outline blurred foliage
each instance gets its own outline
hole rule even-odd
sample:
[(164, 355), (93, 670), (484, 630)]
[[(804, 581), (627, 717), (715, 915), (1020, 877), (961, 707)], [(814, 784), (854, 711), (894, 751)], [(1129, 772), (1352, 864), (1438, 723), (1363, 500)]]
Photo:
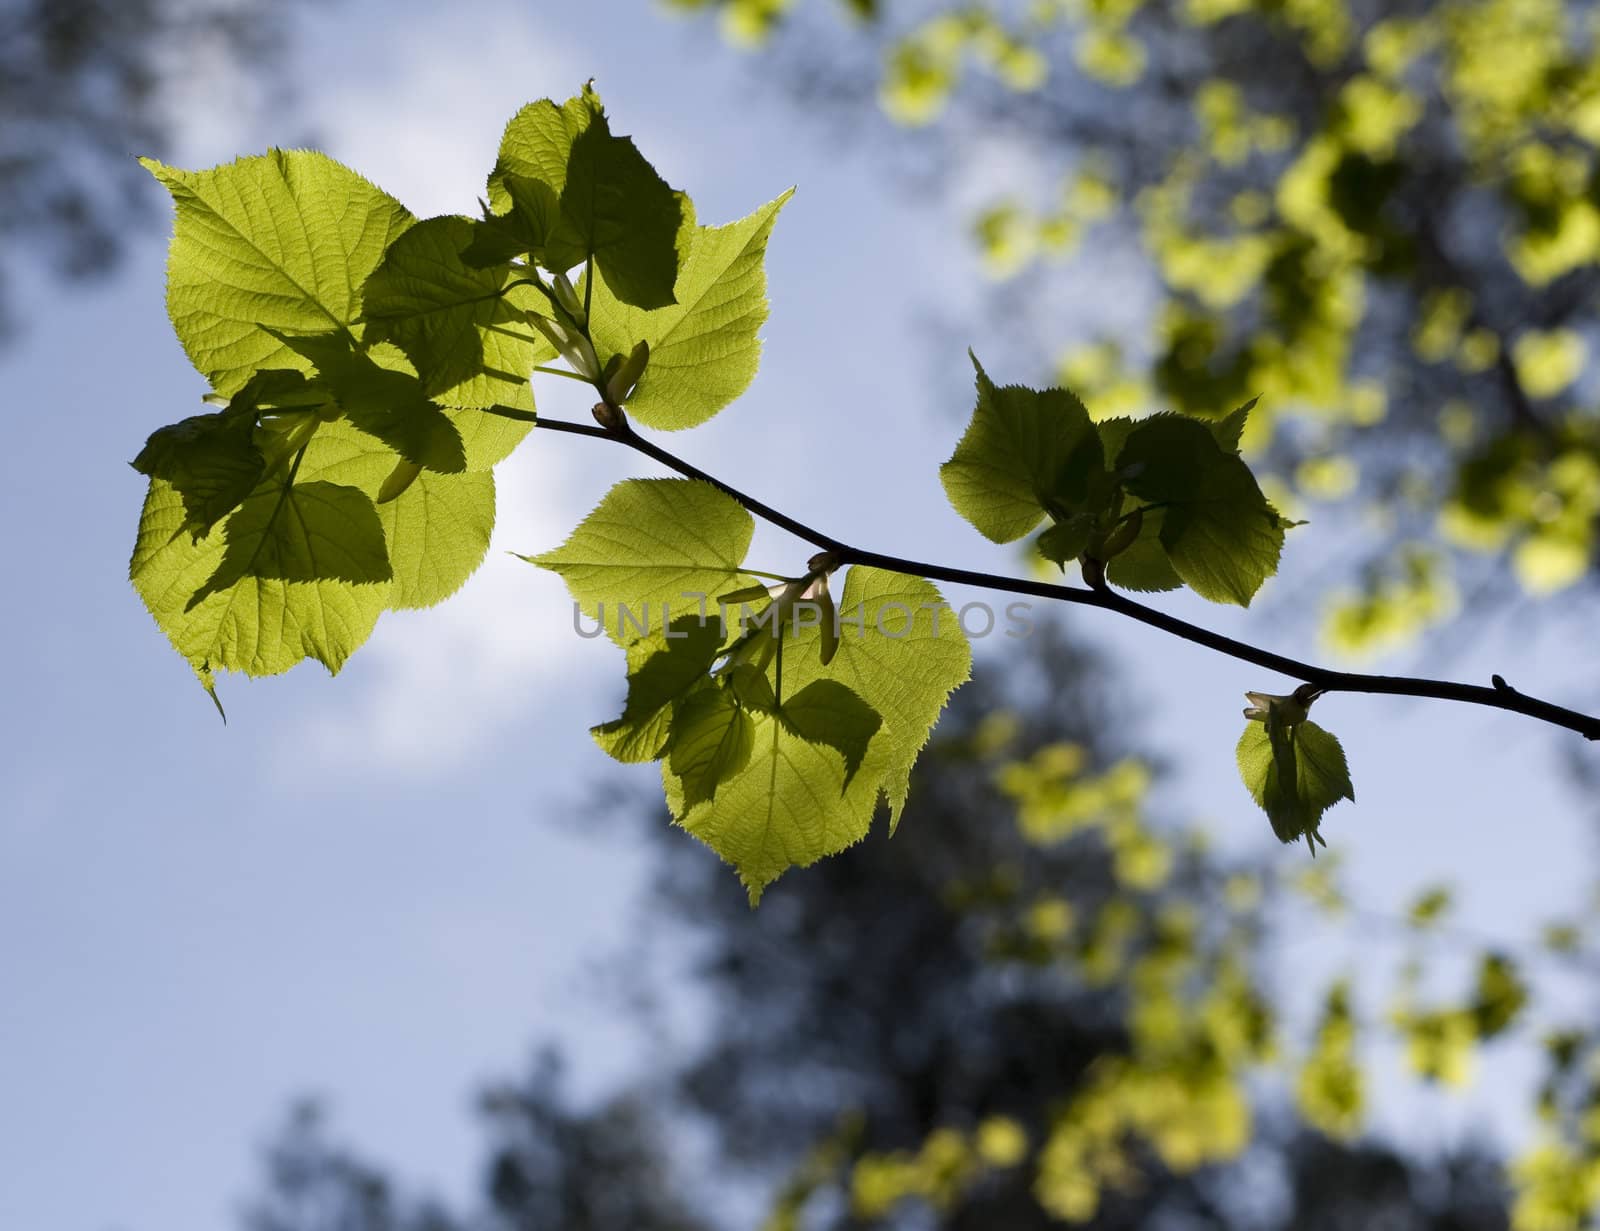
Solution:
[(264, 1153), (262, 1191), (244, 1207), (244, 1231), (465, 1231), (469, 1228), (500, 1231), (709, 1231), (712, 1225), (693, 1216), (668, 1172), (656, 1117), (635, 1100), (623, 1096), (592, 1108), (577, 1108), (565, 1089), (560, 1063), (546, 1053), (521, 1082), (500, 1085), (484, 1093), (478, 1108), (489, 1138), (482, 1178), (482, 1208), (467, 1216), (455, 1215), (439, 1202), (409, 1195), (379, 1168), (329, 1139), (323, 1110), (313, 1101), (295, 1106)]
[[(1060, 375), (1103, 414), (1173, 408), (1211, 416), (1260, 395), (1245, 447), (1307, 503), (1359, 500), (1369, 512), (1362, 588), (1330, 596), (1326, 639), (1342, 651), (1382, 652), (1457, 612), (1455, 572), (1470, 573), (1484, 594), (1553, 593), (1593, 577), (1600, 498), (1600, 385), (1587, 361), (1600, 303), (1600, 10), (1589, 0), (892, 0), (862, 10), (855, 36), (805, 18), (836, 3), (724, 4), (724, 19), (792, 65), (806, 98), (860, 106), (861, 47), (875, 51), (879, 107), (898, 124), (926, 130), (956, 180), (1000, 151), (1021, 187), (991, 190), (971, 229), (980, 256), (1034, 342), (1061, 355)], [(1146, 337), (1059, 336), (1060, 303), (1103, 298), (1095, 254), (1137, 252), (1148, 280), (1118, 287), (1149, 324)], [(1086, 251), (1060, 294), (1055, 265)]]
[[(650, 818), (663, 842), (651, 924), (677, 952), (694, 952), (706, 1030), (686, 1053), (652, 1031), (651, 1068), (637, 1084), (587, 1109), (569, 1102), (548, 1068), (487, 1100), (493, 1141), (482, 1212), (447, 1216), (421, 1202), (395, 1217), (393, 1192), (324, 1144), (325, 1172), (345, 1194), (322, 1209), (389, 1203), (387, 1218), (254, 1222), (251, 1231), (764, 1227), (769, 1231), (863, 1228), (1311, 1228), (1562, 1229), (1581, 1226), (1600, 1191), (1600, 1041), (1584, 1014), (1565, 1021), (1545, 978), (1595, 968), (1572, 920), (1552, 921), (1540, 946), (1487, 946), (1454, 928), (1450, 894), (1433, 885), (1392, 916), (1373, 915), (1348, 898), (1337, 862), (1325, 857), (1284, 878), (1271, 863), (1214, 848), (1201, 829), (1163, 824), (1151, 812), (1156, 768), (1112, 741), (1118, 701), (1092, 657), (1040, 629), (1037, 653), (1008, 673), (980, 675), (956, 700), (920, 764), (910, 814), (891, 842), (878, 832), (853, 853), (773, 886), (757, 913), (711, 859)], [(1463, 1087), (1507, 1039), (1545, 1040), (1546, 1072), (1508, 1168), (1480, 1149), (1441, 1155), (1386, 1143), (1370, 1125), (1431, 1083)], [(1397, 1057), (1420, 1084), (1407, 1091), (1377, 1077)], [(629, 983), (649, 986), (649, 956), (630, 958)], [(1317, 957), (1296, 947), (1314, 914)], [(681, 971), (656, 975), (682, 997)], [(269, 1171), (268, 1209), (285, 1183)], [(749, 1211), (770, 1195), (765, 1221)]]
[(38, 261), (67, 279), (108, 273), (124, 249), (130, 221), (144, 219), (151, 197), (135, 154), (168, 154), (182, 121), (182, 83), (209, 74), (235, 84), (247, 79), (272, 80), (279, 63), (293, 5), (257, 0), (0, 0), (0, 243), (0, 329), (17, 324), (9, 309), (7, 283), (19, 260)]

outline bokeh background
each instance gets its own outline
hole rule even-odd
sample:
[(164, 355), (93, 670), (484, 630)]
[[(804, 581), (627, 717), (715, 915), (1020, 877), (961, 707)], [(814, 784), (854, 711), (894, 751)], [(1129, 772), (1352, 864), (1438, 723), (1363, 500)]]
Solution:
[[(437, 610), (391, 615), (335, 682), (309, 666), (269, 682), (224, 681), (225, 728), (125, 581), (143, 480), (125, 465), (153, 428), (195, 411), (204, 391), (163, 316), (167, 201), (134, 156), (201, 168), (273, 145), (316, 145), (427, 215), (474, 211), (505, 120), (523, 103), (597, 81), (614, 121), (710, 221), (730, 221), (797, 183), (767, 257), (772, 310), (762, 371), (748, 397), (674, 446), (697, 463), (828, 532), (891, 552), (998, 571), (1035, 565), (981, 542), (947, 505), (936, 479), (970, 408), (969, 344), (1002, 381), (1071, 381), (1104, 414), (1176, 406), (1209, 415), (1264, 395), (1251, 454), (1298, 517), (1283, 571), (1249, 613), (1162, 595), (1161, 607), (1289, 654), (1513, 685), (1595, 709), (1593, 521), (1599, 506), (1594, 307), (1600, 240), (1592, 5), (1551, 2), (1010, 4), (294, 4), (11, 0), (0, 7), (0, 238), (8, 666), (0, 697), (0, 1227), (144, 1231), (757, 1226), (784, 1192), (796, 1226), (1333, 1225), (1573, 1226), (1599, 1193), (1588, 1069), (1594, 1026), (1593, 748), (1510, 715), (1364, 696), (1328, 698), (1317, 715), (1345, 741), (1360, 798), (1327, 819), (1333, 861), (1278, 847), (1232, 766), (1243, 691), (1289, 684), (1096, 612), (1039, 612), (1035, 638), (986, 640), (899, 830), (775, 885), (755, 915), (713, 855), (666, 825), (650, 770), (610, 764), (585, 733), (622, 699), (615, 650), (574, 636), (562, 584), (506, 554), (551, 548), (638, 458), (537, 432), (503, 468), (492, 553), (462, 592)], [(810, 551), (763, 527), (750, 559), (792, 572)], [(535, 387), (542, 411), (587, 414), (559, 380)]]

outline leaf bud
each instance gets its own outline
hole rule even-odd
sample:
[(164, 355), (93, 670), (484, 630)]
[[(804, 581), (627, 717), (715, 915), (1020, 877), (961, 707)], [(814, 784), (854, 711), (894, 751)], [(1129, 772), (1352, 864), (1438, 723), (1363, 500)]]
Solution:
[(402, 457), (381, 485), (376, 500), (377, 505), (387, 503), (399, 497), (409, 488), (421, 472), (423, 467)]
[(591, 342), (580, 332), (550, 318), (534, 313), (529, 313), (528, 317), (533, 324), (579, 375), (592, 382), (598, 378), (601, 369)]
[(618, 405), (628, 400), (643, 374), (649, 358), (649, 343), (641, 339), (625, 359), (610, 374), (607, 381), (606, 393), (609, 400)]
[(822, 666), (828, 666), (838, 651), (840, 633), (835, 604), (829, 591), (826, 573), (817, 577), (812, 590), (820, 609), (820, 661)]
[(1256, 692), (1246, 692), (1246, 698), (1252, 704), (1243, 711), (1246, 719), (1265, 722), (1275, 710), (1279, 721), (1285, 726), (1294, 726), (1306, 720), (1310, 703), (1310, 699), (1303, 699), (1297, 694), (1279, 695)]
[(1137, 538), (1142, 528), (1143, 520), (1143, 509), (1139, 508), (1117, 522), (1106, 535), (1099, 551), (1094, 553), (1099, 559), (1108, 561), (1127, 549)]
[(564, 273), (555, 273), (552, 279), (553, 288), (556, 300), (571, 319), (574, 324), (581, 328), (586, 324), (586, 313), (575, 289)]

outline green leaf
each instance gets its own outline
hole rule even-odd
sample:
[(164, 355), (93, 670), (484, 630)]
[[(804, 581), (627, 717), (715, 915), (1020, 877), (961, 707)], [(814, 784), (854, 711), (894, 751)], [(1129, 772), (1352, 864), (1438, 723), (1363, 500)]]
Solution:
[(758, 333), (768, 314), (764, 258), (772, 227), (780, 209), (792, 194), (792, 189), (740, 221), (722, 227), (694, 227), (675, 285), (676, 304), (648, 312), (622, 302), (600, 281), (592, 290), (590, 330), (602, 362), (613, 353), (628, 354), (640, 340), (649, 343), (649, 362), (628, 404), (629, 413), (645, 426), (666, 430), (689, 428), (705, 422), (747, 390), (757, 370), (761, 349)]
[(944, 607), (936, 588), (923, 580), (858, 566), (850, 568), (839, 604), (843, 632), (836, 655), (826, 667), (821, 661), (819, 627), (783, 628), (782, 649), (762, 671), (749, 664), (733, 666), (727, 689), (751, 719), (754, 742), (748, 765), (718, 782), (713, 798), (693, 802), (670, 757), (662, 772), (668, 803), (679, 822), (736, 867), (754, 903), (764, 887), (790, 867), (805, 865), (857, 842), (867, 833), (880, 796), (888, 798), (891, 832), (905, 803), (912, 766), (950, 692), (968, 677), (971, 656), (955, 615)]
[(1095, 425), (1097, 435), (1100, 437), (1103, 455), (1108, 467), (1115, 467), (1116, 461), (1132, 432), (1147, 420), (1137, 420), (1122, 416), (1099, 420)]
[(559, 202), (555, 189), (541, 180), (508, 173), (499, 180), (508, 202), (508, 209), (503, 215), (491, 214), (472, 224), (471, 240), (461, 253), (462, 260), (471, 267), (501, 265), (526, 254), (538, 261), (543, 261), (545, 243), (559, 216)]
[[(1207, 428), (1220, 449), (1225, 453), (1238, 454), (1242, 436), (1250, 415), (1260, 398), (1252, 398), (1221, 419), (1194, 419)], [(1104, 447), (1106, 459), (1117, 458), (1131, 433), (1143, 423), (1172, 418), (1183, 420), (1189, 417), (1167, 414), (1159, 414), (1143, 420), (1116, 417), (1100, 421), (1097, 425)]]
[(445, 215), (418, 223), (394, 243), (366, 283), (363, 292), (363, 318), (368, 324), (368, 338), (392, 340), (409, 357), (421, 377), (425, 393), (447, 406), (482, 407), (502, 403), (532, 409), (527, 388), (532, 369), (544, 352), (543, 342), (526, 320), (527, 310), (547, 310), (547, 303), (533, 286), (520, 284), (522, 273), (507, 264), (474, 269), (459, 254), (472, 241), (473, 223), (465, 218)]
[(764, 713), (776, 713), (778, 702), (771, 683), (763, 668), (747, 663), (735, 663), (726, 673), (728, 686), (743, 706)]
[[(424, 471), (397, 497), (376, 505), (394, 578), (387, 605), (398, 610), (432, 606), (455, 593), (484, 560), (495, 520), (495, 482), (490, 472), (446, 474)], [(399, 457), (379, 441), (343, 422), (322, 425), (308, 447), (298, 475), (302, 479), (321, 479), (358, 488), (376, 502)]]
[[(534, 427), (533, 422), (506, 417), (488, 410), (469, 407), (450, 407), (446, 411), (461, 437), (467, 469), (471, 471), (488, 470), (510, 455)], [(530, 394), (513, 402), (499, 404), (501, 409), (507, 409), (532, 414), (532, 399)]]
[(1223, 419), (1211, 421), (1207, 424), (1218, 444), (1224, 451), (1236, 454), (1239, 453), (1240, 443), (1251, 412), (1259, 401), (1259, 397), (1253, 397)]
[(296, 336), (284, 334), (282, 340), (313, 363), (318, 381), (354, 427), (384, 442), (400, 456), (427, 470), (455, 474), (466, 469), (466, 455), (460, 433), (441, 408), (427, 396), (415, 373), (400, 350), (380, 341), (364, 352), (352, 350), (345, 336), (334, 334)]
[(784, 638), (782, 685), (785, 700), (799, 695), (812, 681), (829, 680), (844, 685), (883, 720), (850, 790), (870, 783), (874, 796), (880, 784), (889, 802), (891, 831), (897, 824), (909, 792), (910, 772), (950, 694), (970, 677), (971, 651), (955, 613), (946, 606), (937, 588), (925, 580), (857, 565), (850, 568), (837, 604), (841, 635), (837, 652), (828, 666), (821, 663), (819, 627)]
[(1076, 560), (1088, 547), (1094, 528), (1094, 519), (1086, 514), (1076, 514), (1065, 521), (1053, 524), (1042, 533), (1036, 541), (1036, 548), (1042, 557), (1064, 568), (1067, 562)]
[[(558, 199), (566, 181), (567, 167), (574, 141), (588, 127), (598, 107), (598, 98), (588, 89), (560, 104), (547, 99), (525, 105), (511, 118), (503, 134), (497, 161), (488, 181), (489, 203), (496, 216), (511, 213), (517, 203), (513, 177), (545, 183), (551, 194), (532, 213), (533, 219), (543, 218), (546, 233), (554, 224), (554, 214), (544, 213), (550, 200)], [(546, 235), (540, 235), (535, 246), (542, 247)]]
[(244, 581), (386, 583), (393, 579), (382, 528), (371, 498), (356, 488), (320, 481), (298, 482), (269, 482), (241, 504), (222, 526), (225, 548), (215, 571), (187, 602), (188, 609), (198, 606), (212, 595), (229, 590)]
[(1107, 578), (1113, 584), (1126, 589), (1142, 592), (1168, 591), (1182, 587), (1183, 581), (1174, 568), (1161, 541), (1165, 510), (1154, 509), (1145, 511), (1139, 533), (1131, 543), (1107, 563)]
[(652, 761), (665, 755), (672, 721), (672, 703), (706, 680), (724, 640), (722, 627), (715, 618), (702, 622), (697, 615), (685, 615), (671, 621), (672, 636), (641, 638), (628, 647), (629, 670), (627, 699), (622, 716), (590, 729), (597, 744), (609, 755), (622, 762)]
[(707, 482), (678, 479), (626, 480), (614, 486), (560, 548), (522, 559), (559, 573), (584, 614), (603, 623), (610, 638), (622, 645), (639, 634), (636, 622), (659, 622), (664, 604), (675, 604), (680, 611), (751, 581), (740, 569), (754, 530), (753, 519), (737, 502)]
[(306, 372), (292, 369), (264, 369), (253, 374), (241, 389), (227, 400), (228, 411), (254, 416), (279, 411), (320, 410), (330, 403), (329, 393), (308, 380)]
[(874, 736), (883, 725), (882, 717), (849, 688), (833, 679), (819, 679), (808, 684), (795, 695), (784, 699), (777, 709), (777, 715), (792, 732), (813, 743), (824, 744), (837, 750), (843, 759), (845, 772), (842, 793), (861, 766)]
[(754, 906), (766, 886), (791, 867), (805, 866), (858, 842), (869, 829), (877, 791), (864, 789), (863, 775), (858, 774), (850, 789), (842, 789), (846, 769), (837, 749), (804, 739), (776, 716), (745, 710), (751, 733), (750, 757), (743, 768), (718, 784), (714, 798), (691, 805), (686, 802), (686, 790), (668, 762), (663, 767), (663, 779), (669, 801), (680, 824), (736, 868)]
[(751, 713), (738, 704), (730, 689), (710, 684), (691, 693), (673, 708), (670, 735), (669, 769), (682, 787), (684, 808), (691, 809), (714, 798), (719, 787), (737, 775), (751, 760), (757, 723)]
[(254, 676), (280, 673), (311, 656), (335, 673), (369, 635), (391, 591), (382, 532), (370, 503), (361, 493), (320, 482), (286, 497), (282, 480), (266, 482), (222, 525), (198, 541), (186, 533), (183, 498), (166, 480), (153, 479), (147, 496), (130, 567), (130, 578), (162, 630), (206, 683), (217, 670), (238, 670)]
[(646, 310), (672, 305), (680, 256), (677, 244), (684, 221), (683, 197), (670, 188), (638, 151), (630, 138), (611, 135), (604, 111), (597, 108), (590, 123), (573, 142), (560, 199), (560, 219), (545, 241), (544, 267), (564, 272), (593, 259), (604, 284), (618, 301)]
[(1176, 573), (1203, 598), (1247, 606), (1266, 578), (1276, 572), (1285, 534), (1281, 518), (1263, 496), (1246, 464), (1237, 456), (1223, 451), (1205, 424), (1178, 415), (1160, 415), (1142, 422), (1130, 433), (1115, 462), (1130, 492), (1164, 509), (1159, 538)]
[[(952, 506), (989, 540), (1008, 543), (1034, 530), (1052, 503), (1084, 498), (1083, 483), (1095, 470), (1103, 470), (1099, 437), (1081, 401), (1063, 389), (1036, 391), (1019, 386), (995, 387), (974, 357), (977, 374), (977, 404), (972, 418), (952, 457), (941, 468), (941, 479)], [(1066, 513), (1081, 511), (1068, 506)]]
[(1275, 834), (1286, 844), (1304, 838), (1314, 851), (1314, 841), (1320, 841), (1319, 822), (1324, 812), (1341, 799), (1354, 800), (1353, 787), (1342, 748), (1333, 735), (1306, 719), (1290, 726), (1276, 717), (1271, 710), (1265, 722), (1249, 721), (1238, 743), (1236, 755), (1242, 779), (1256, 802), (1266, 811)]
[(1210, 600), (1247, 606), (1266, 579), (1276, 572), (1284, 539), (1284, 528), (1278, 514), (1269, 506), (1246, 467), (1238, 459), (1210, 473), (1204, 487), (1195, 498), (1166, 509), (1160, 537), (1175, 571), (1191, 589)]
[(1131, 424), (1115, 457), (1117, 470), (1123, 474), (1129, 490), (1150, 500), (1175, 501), (1193, 498), (1203, 487), (1205, 476), (1213, 469), (1229, 460), (1230, 455), (1222, 449), (1208, 426), (1199, 420), (1175, 413), (1161, 413)]
[(488, 187), (495, 218), (473, 243), (474, 261), (514, 243), (540, 255), (545, 268), (562, 273), (593, 259), (603, 282), (617, 300), (646, 310), (673, 304), (686, 199), (667, 186), (628, 138), (612, 135), (599, 95), (589, 86), (560, 106), (545, 99), (522, 108), (508, 124)]
[(394, 572), (394, 585), (389, 604), (392, 609), (429, 608), (454, 594), (484, 561), (495, 518), (496, 483), (491, 472), (470, 472), (452, 476), (425, 471), (398, 497), (377, 506)]
[[(501, 386), (508, 401), (493, 404), (496, 411), (513, 411), (513, 417), (474, 406), (433, 407), (445, 416), (459, 441), (459, 454), (468, 471), (488, 470), (511, 453), (535, 426), (531, 420), (514, 416), (534, 414), (530, 387), (524, 382), (517, 387)], [(350, 363), (350, 346), (331, 336), (283, 334), (283, 341), (305, 357), (313, 370), (323, 362), (336, 366)], [(406, 375), (408, 383), (393, 386), (407, 398), (416, 398), (418, 380), (414, 366), (400, 349), (388, 342), (377, 342), (367, 348), (366, 357), (382, 369)], [(261, 377), (293, 376), (306, 391), (300, 394), (275, 388), (273, 401), (321, 406), (333, 399), (325, 383), (307, 384), (305, 374), (262, 372), (233, 400), (236, 407)], [(430, 434), (439, 436), (447, 453), (434, 468), (451, 472), (457, 450), (437, 420), (429, 416), (420, 425), (424, 443)], [(383, 436), (382, 424), (369, 421), (360, 425), (371, 434)], [(381, 414), (381, 403), (371, 409)]]
[(144, 158), (141, 163), (171, 191), (178, 213), (168, 263), (167, 307), (179, 338), (197, 369), (225, 396), (238, 391), (259, 368), (303, 368), (307, 366), (271, 332), (310, 333), (349, 327), (357, 318), (357, 292), (393, 240), (412, 224), (412, 216), (397, 202), (351, 170), (317, 152), (274, 150), (206, 171), (183, 171)]
[(261, 481), (266, 463), (254, 441), (255, 415), (231, 410), (192, 417), (154, 432), (131, 465), (142, 474), (167, 481), (182, 499), (184, 508), (183, 529), (197, 539), (208, 535), (216, 523), (240, 504)]

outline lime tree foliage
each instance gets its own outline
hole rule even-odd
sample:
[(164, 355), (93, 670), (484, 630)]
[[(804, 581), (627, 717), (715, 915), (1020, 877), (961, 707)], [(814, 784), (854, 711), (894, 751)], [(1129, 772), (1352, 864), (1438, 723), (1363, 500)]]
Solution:
[[(1368, 655), (1404, 645), (1461, 609), (1460, 593), (1512, 602), (1593, 584), (1600, 499), (1600, 435), (1592, 354), (1600, 295), (1600, 28), (1592, 0), (1453, 0), (1424, 4), (1347, 0), (936, 0), (932, 3), (819, 0), (667, 0), (672, 9), (720, 9), (726, 30), (742, 44), (767, 41), (803, 88), (807, 106), (873, 107), (934, 143), (948, 164), (993, 184), (972, 217), (971, 238), (1023, 331), (1100, 413), (1169, 407), (1207, 418), (1260, 394), (1244, 445), (1290, 504), (1365, 504), (1374, 530), (1352, 554), (1357, 580), (1326, 593), (1322, 633), (1337, 650)], [(1141, 282), (1123, 316), (1060, 328), (1060, 271), (1090, 254), (1073, 279), (1104, 275), (1110, 251), (1119, 283)], [(998, 146), (1028, 175), (1006, 184), (985, 155)]]
[[(882, 804), (892, 832), (907, 802), (912, 769), (949, 696), (970, 674), (968, 639), (934, 581), (951, 579), (1109, 609), (1305, 681), (1289, 698), (1255, 694), (1238, 761), (1280, 839), (1316, 845), (1322, 813), (1353, 792), (1338, 741), (1306, 718), (1311, 703), (1328, 691), (1400, 691), (1509, 708), (1600, 738), (1600, 723), (1510, 690), (1342, 675), (1257, 650), (1139, 606), (1120, 592), (1186, 589), (1217, 603), (1248, 606), (1277, 567), (1292, 523), (1265, 496), (1242, 452), (1262, 414), (1254, 399), (1220, 414), (1093, 415), (1071, 391), (996, 385), (978, 365), (973, 417), (941, 473), (951, 504), (984, 537), (1001, 544), (1032, 535), (1040, 565), (1083, 578), (1081, 587), (1021, 581), (878, 555), (829, 538), (706, 475), (636, 431), (700, 425), (742, 394), (755, 374), (766, 311), (764, 251), (787, 192), (735, 223), (709, 227), (611, 123), (592, 87), (563, 103), (535, 101), (510, 119), (479, 215), (421, 219), (360, 175), (317, 152), (276, 150), (201, 172), (145, 162), (176, 204), (166, 303), (181, 344), (212, 386), (210, 410), (156, 430), (132, 463), (150, 481), (129, 573), (148, 609), (215, 701), (217, 672), (274, 675), (310, 658), (336, 673), (388, 610), (431, 606), (451, 596), (483, 562), (495, 520), (494, 469), (534, 428), (624, 444), (684, 476), (619, 482), (559, 547), (522, 558), (562, 576), (578, 608), (625, 652), (628, 686), (621, 714), (593, 728), (597, 744), (620, 762), (657, 762), (673, 818), (736, 867), (753, 903), (777, 876), (859, 842)], [(575, 378), (595, 391), (595, 426), (538, 419), (534, 376)], [(749, 564), (755, 513), (823, 548), (788, 574)]]

